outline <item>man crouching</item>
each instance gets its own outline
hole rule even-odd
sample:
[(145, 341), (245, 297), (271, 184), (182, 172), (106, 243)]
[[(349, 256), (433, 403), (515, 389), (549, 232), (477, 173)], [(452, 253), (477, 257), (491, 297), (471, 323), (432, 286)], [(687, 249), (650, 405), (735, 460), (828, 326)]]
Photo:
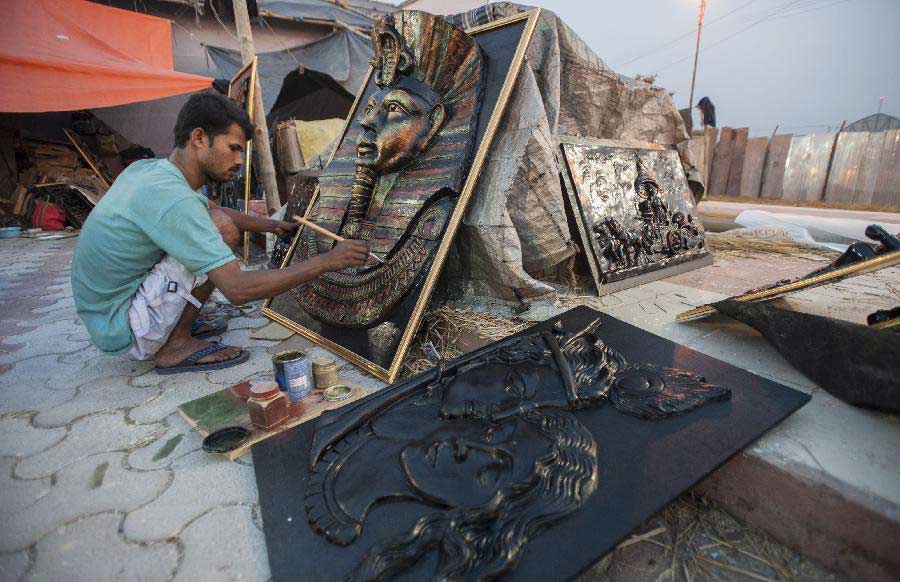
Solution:
[(234, 102), (213, 92), (193, 95), (180, 111), (175, 128), (175, 148), (169, 158), (135, 161), (120, 175), (86, 220), (80, 233), (72, 265), (71, 280), (76, 308), (94, 343), (104, 352), (154, 360), (159, 373), (225, 368), (245, 361), (250, 354), (241, 348), (206, 341), (194, 336), (206, 334), (194, 325), (202, 305), (217, 287), (233, 305), (279, 295), (327, 272), (365, 264), (369, 247), (364, 241), (348, 240), (337, 244), (330, 252), (284, 269), (242, 272), (232, 250), (242, 231), (283, 233), (297, 227), (292, 223), (251, 216), (219, 206), (196, 191), (206, 182), (226, 182), (235, 176), (244, 158), (244, 148), (254, 129), (246, 113)]

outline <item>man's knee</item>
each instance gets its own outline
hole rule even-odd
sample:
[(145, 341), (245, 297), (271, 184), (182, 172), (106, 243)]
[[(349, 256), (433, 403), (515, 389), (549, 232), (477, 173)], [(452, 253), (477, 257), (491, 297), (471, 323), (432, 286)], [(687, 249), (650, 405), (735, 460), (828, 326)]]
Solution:
[(219, 231), (225, 243), (232, 249), (236, 247), (240, 241), (240, 234), (239, 230), (231, 218), (223, 211), (217, 209), (213, 209), (209, 211), (211, 219)]

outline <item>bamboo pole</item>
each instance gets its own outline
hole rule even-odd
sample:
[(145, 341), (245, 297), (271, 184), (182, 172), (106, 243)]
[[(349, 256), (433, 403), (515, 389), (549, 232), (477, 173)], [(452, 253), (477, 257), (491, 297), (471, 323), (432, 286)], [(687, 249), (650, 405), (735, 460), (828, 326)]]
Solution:
[[(253, 139), (254, 148), (257, 156), (257, 172), (262, 181), (266, 195), (266, 204), (269, 215), (281, 206), (278, 191), (273, 159), (270, 146), (268, 126), (266, 121), (260, 85), (257, 77), (254, 93), (253, 120), (256, 129)], [(250, 62), (255, 56), (255, 51), (246, 0), (233, 0), (234, 16), (243, 64)], [(249, 213), (249, 208), (245, 210)]]

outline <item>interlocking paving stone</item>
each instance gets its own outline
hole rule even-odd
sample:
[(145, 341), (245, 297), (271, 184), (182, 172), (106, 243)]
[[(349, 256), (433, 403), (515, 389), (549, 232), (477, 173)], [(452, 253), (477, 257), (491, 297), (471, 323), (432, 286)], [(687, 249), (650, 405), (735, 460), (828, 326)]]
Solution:
[[(110, 513), (85, 518), (66, 525), (37, 543), (37, 558), (28, 578), (35, 580), (59, 580), (92, 582), (100, 580), (119, 581), (130, 580), (146, 582), (164, 581), (169, 579), (178, 564), (178, 550), (175, 542), (161, 542), (153, 544), (136, 544), (125, 541), (116, 531), (122, 516)], [(204, 575), (193, 580), (210, 579)]]
[(247, 348), (261, 347), (266, 348), (276, 345), (278, 342), (271, 340), (263, 340), (251, 338), (250, 336), (254, 328), (241, 328), (235, 329), (231, 328), (224, 333), (219, 341), (227, 345), (232, 345)]
[(145, 403), (157, 396), (160, 391), (156, 388), (138, 388), (128, 385), (129, 376), (111, 376), (79, 385), (77, 395), (69, 401), (59, 406), (38, 414), (33, 420), (34, 426), (45, 427), (62, 426), (80, 417), (93, 413), (114, 411), (132, 407)]
[(12, 457), (0, 457), (0, 519), (4, 520), (8, 516), (29, 508), (49, 493), (52, 486), (52, 480), (48, 477), (32, 480), (12, 479), (11, 474), (16, 460)]
[(59, 355), (59, 361), (66, 364), (78, 364), (82, 366), (88, 362), (103, 357), (111, 357), (106, 355), (91, 343), (88, 347), (76, 352)]
[(167, 431), (155, 440), (131, 452), (127, 460), (127, 466), (142, 470), (154, 470), (167, 467), (179, 459), (194, 452), (201, 450), (202, 437), (194, 430), (176, 412), (170, 415), (166, 420), (168, 427)]
[[(15, 344), (23, 344), (22, 353), (18, 354), (18, 358), (49, 354), (69, 353), (83, 348), (88, 345), (84, 342), (77, 342), (66, 339), (73, 329), (69, 321), (54, 321), (50, 323), (45, 323), (32, 329), (28, 329), (30, 322), (27, 323), (22, 332), (9, 334), (1, 340), (4, 345)], [(9, 358), (3, 358), (4, 362)]]
[(22, 549), (52, 530), (80, 516), (107, 511), (127, 512), (137, 508), (158, 497), (168, 486), (171, 480), (171, 473), (165, 470), (148, 472), (129, 470), (123, 466), (126, 457), (125, 453), (108, 453), (87, 457), (65, 467), (56, 474), (52, 489), (29, 508), (4, 516), (4, 527), (0, 529), (0, 552)]
[(229, 368), (211, 371), (206, 374), (209, 381), (215, 384), (232, 385), (254, 374), (261, 370), (271, 370), (272, 366), (271, 357), (265, 349), (261, 347), (249, 347), (250, 357), (246, 362)]
[(258, 496), (253, 468), (218, 458), (214, 458), (202, 451), (186, 455), (171, 464), (174, 479), (170, 487), (154, 501), (128, 514), (123, 525), (123, 531), (127, 537), (134, 540), (149, 541), (164, 539), (177, 535), (188, 523), (212, 509), (226, 505), (257, 503)]
[[(69, 378), (82, 368), (82, 364), (72, 364), (60, 362), (58, 355), (43, 355), (16, 361), (12, 369), (4, 374), (0, 375), (0, 382), (7, 386), (15, 384), (28, 385), (34, 385), (39, 382), (43, 383), (49, 380), (65, 379)], [(70, 383), (59, 386), (67, 389), (78, 385)], [(54, 389), (56, 382), (47, 385), (49, 389)]]
[[(198, 519), (185, 528), (180, 537), (185, 549), (183, 562), (179, 568), (174, 580), (188, 582), (199, 580), (269, 580), (270, 574), (263, 533), (254, 522), (251, 508), (246, 506), (233, 506), (213, 510)], [(298, 573), (297, 579), (303, 579), (302, 573)]]
[(58, 444), (65, 438), (67, 432), (65, 428), (46, 430), (34, 427), (27, 416), (0, 418), (0, 455), (9, 456), (27, 456), (37, 454)]
[(139, 423), (157, 422), (176, 412), (179, 405), (224, 389), (220, 386), (208, 383), (205, 374), (177, 374), (173, 376), (164, 376), (165, 380), (160, 385), (161, 392), (158, 397), (130, 410), (127, 416), (133, 421)]
[(60, 316), (58, 312), (64, 309), (71, 309), (73, 314), (75, 313), (74, 306), (75, 306), (73, 297), (67, 297), (53, 303), (51, 305), (34, 308), (32, 312), (36, 314), (53, 314)]
[(25, 574), (28, 569), (30, 561), (27, 551), (20, 551), (15, 553), (5, 554), (0, 554), (0, 580), (7, 581), (13, 581), (21, 579)]
[(94, 380), (111, 376), (129, 375), (133, 377), (145, 374), (153, 368), (152, 362), (134, 360), (126, 356), (102, 355), (89, 361), (81, 368), (64, 377), (60, 377), (60, 381), (69, 385), (78, 386)]
[[(64, 403), (75, 397), (76, 388), (53, 390), (48, 387), (49, 381), (45, 380), (41, 382), (14, 382), (6, 383), (0, 391), (0, 415), (46, 410)], [(0, 374), (0, 383), (3, 383), (4, 378)]]
[(164, 432), (165, 428), (162, 424), (146, 425), (130, 425), (126, 423), (123, 412), (95, 414), (78, 420), (72, 425), (66, 438), (54, 446), (20, 461), (15, 470), (15, 475), (20, 478), (34, 478), (48, 476), (66, 466), (99, 453), (132, 449)]

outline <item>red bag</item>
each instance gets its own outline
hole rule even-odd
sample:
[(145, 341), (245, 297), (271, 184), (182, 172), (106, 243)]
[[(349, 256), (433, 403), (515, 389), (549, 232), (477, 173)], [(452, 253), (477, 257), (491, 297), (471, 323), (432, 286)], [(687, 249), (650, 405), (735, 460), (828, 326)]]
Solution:
[(64, 229), (65, 225), (65, 212), (59, 205), (40, 199), (35, 202), (35, 208), (31, 216), (32, 227), (36, 228), (40, 228), (46, 231), (59, 231)]

